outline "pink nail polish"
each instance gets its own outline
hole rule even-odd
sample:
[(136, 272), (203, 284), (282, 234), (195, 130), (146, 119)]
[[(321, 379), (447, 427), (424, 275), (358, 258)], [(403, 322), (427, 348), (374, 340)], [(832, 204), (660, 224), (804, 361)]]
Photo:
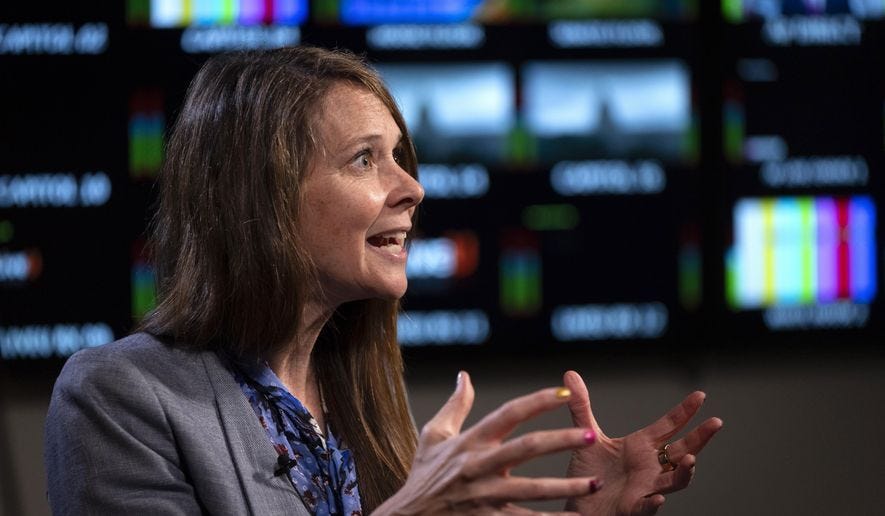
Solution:
[(603, 484), (601, 480), (600, 480), (595, 479), (590, 481), (590, 486), (589, 484), (591, 494), (595, 493), (601, 489)]
[(589, 444), (593, 444), (596, 440), (596, 436), (595, 432), (591, 430), (587, 430), (584, 434), (584, 439), (585, 443)]

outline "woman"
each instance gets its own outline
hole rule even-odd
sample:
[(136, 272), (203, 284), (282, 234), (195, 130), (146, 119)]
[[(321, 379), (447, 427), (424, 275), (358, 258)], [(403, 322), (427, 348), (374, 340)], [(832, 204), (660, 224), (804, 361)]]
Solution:
[[(397, 300), (406, 292), (406, 243), (423, 190), (416, 180), (417, 161), (403, 118), (378, 76), (353, 55), (309, 47), (212, 57), (195, 77), (171, 136), (160, 181), (160, 204), (152, 227), (160, 300), (135, 336), (74, 355), (56, 383), (47, 422), (47, 463), (50, 503), (56, 513), (319, 514), (528, 513), (513, 501), (567, 498), (570, 510), (585, 514), (652, 513), (664, 502), (662, 494), (686, 487), (693, 471), (694, 457), (722, 424), (711, 418), (665, 451), (659, 450), (696, 412), (704, 395), (694, 393), (658, 423), (622, 439), (608, 439), (593, 419), (584, 382), (572, 371), (564, 377), (565, 387), (545, 389), (511, 401), (461, 433), (474, 396), (468, 374), (460, 373), (454, 395), (417, 436), (407, 405), (396, 333)], [(508, 470), (533, 456), (573, 449), (567, 478), (537, 479), (512, 477)], [(506, 441), (517, 424), (566, 403), (573, 413), (575, 428), (536, 432)]]

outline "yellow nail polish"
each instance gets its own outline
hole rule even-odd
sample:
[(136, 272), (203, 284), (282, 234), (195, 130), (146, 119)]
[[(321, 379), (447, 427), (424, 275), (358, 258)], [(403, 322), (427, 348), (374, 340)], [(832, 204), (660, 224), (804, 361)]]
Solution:
[(571, 390), (565, 387), (561, 387), (556, 390), (555, 395), (558, 399), (566, 399), (570, 397), (571, 395)]

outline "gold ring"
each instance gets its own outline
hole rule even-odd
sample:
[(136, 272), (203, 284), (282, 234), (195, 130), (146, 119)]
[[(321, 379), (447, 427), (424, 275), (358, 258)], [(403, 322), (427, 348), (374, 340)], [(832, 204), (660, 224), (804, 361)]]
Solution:
[(663, 467), (665, 471), (672, 471), (676, 469), (677, 465), (671, 461), (669, 455), (668, 450), (670, 446), (670, 442), (663, 447), (663, 448), (658, 450), (658, 460), (659, 464)]

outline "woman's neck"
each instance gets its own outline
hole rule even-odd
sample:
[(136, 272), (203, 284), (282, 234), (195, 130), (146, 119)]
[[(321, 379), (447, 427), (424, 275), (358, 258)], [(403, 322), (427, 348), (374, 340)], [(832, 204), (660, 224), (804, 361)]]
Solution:
[(321, 430), (325, 433), (325, 423), (320, 388), (317, 382), (311, 358), (313, 349), (319, 334), (334, 310), (316, 303), (308, 303), (303, 310), (301, 322), (291, 343), (269, 357), (267, 361), (269, 366), (293, 396), (297, 398), (317, 421)]

